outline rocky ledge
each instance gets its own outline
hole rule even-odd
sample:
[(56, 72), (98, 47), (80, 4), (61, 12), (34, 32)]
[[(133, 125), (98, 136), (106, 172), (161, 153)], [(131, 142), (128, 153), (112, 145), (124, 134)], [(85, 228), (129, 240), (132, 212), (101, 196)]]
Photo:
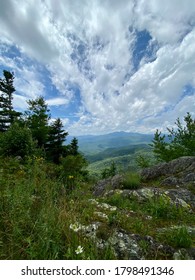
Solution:
[[(118, 259), (195, 259), (195, 161), (195, 157), (181, 157), (170, 162), (143, 169), (140, 174), (141, 176), (141, 182), (139, 187), (135, 189), (124, 189), (123, 184), (123, 176), (119, 175), (98, 182), (94, 187), (94, 199), (90, 201), (97, 206), (97, 216), (101, 219), (88, 226), (88, 231), (84, 233), (95, 238), (100, 249), (107, 246), (111, 247), (117, 260)], [(123, 220), (127, 223), (133, 223), (132, 217), (136, 218), (140, 215), (139, 206), (137, 210), (125, 209), (113, 204), (113, 197), (126, 203), (129, 201), (139, 203), (140, 207), (147, 210), (141, 214), (140, 227), (140, 232), (134, 232), (134, 228), (130, 226), (128, 231), (128, 226), (124, 229), (121, 222), (115, 222), (114, 228), (110, 220), (110, 213), (118, 213), (114, 216), (121, 215)], [(150, 231), (152, 235), (147, 235), (142, 231), (147, 222), (154, 226)], [(98, 233), (101, 228), (108, 230), (109, 234), (100, 234)], [(164, 234), (172, 241), (168, 243), (165, 236), (165, 239), (156, 238)], [(147, 211), (152, 204), (153, 209), (149, 215)], [(174, 210), (174, 217), (171, 217), (172, 210)], [(90, 232), (90, 227), (93, 228), (93, 233)], [(175, 238), (178, 242), (175, 246)], [(127, 216), (131, 216), (129, 221)], [(176, 237), (172, 239), (176, 233)]]

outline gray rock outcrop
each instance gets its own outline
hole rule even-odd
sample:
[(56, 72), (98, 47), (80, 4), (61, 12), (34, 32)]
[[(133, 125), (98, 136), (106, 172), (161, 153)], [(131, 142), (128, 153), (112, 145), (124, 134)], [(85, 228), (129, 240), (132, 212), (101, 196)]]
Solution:
[(181, 157), (166, 163), (162, 163), (152, 167), (146, 168), (141, 171), (141, 177), (144, 182), (147, 182), (151, 180), (160, 179), (162, 185), (173, 186), (191, 184), (195, 187), (195, 157), (193, 156), (187, 156), (185, 157)]
[(113, 189), (111, 190), (117, 189), (122, 187), (123, 177), (122, 175), (115, 175), (114, 177), (110, 177), (106, 179), (100, 180), (93, 188), (93, 195), (96, 196), (100, 196), (104, 194), (108, 189)]

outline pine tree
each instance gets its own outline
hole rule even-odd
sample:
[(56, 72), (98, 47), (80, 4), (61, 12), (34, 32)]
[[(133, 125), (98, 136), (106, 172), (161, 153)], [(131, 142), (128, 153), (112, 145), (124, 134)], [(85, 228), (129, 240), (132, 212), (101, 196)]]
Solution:
[(168, 137), (169, 141), (166, 141), (166, 136), (161, 134), (162, 133), (157, 130), (154, 136), (154, 138), (151, 145), (153, 149), (153, 151), (158, 160), (165, 161), (169, 161), (182, 156), (195, 156), (195, 119), (193, 119), (190, 113), (186, 113), (188, 114), (184, 117), (185, 125), (186, 126), (183, 126), (179, 118), (176, 120), (175, 124), (177, 127), (177, 129), (171, 128), (167, 128), (168, 132), (169, 132)]
[(71, 141), (70, 145), (69, 146), (69, 154), (73, 155), (74, 156), (78, 155), (79, 154), (78, 150), (79, 148), (78, 144), (78, 140), (75, 136)]
[(3, 72), (4, 78), (0, 78), (0, 130), (1, 132), (5, 132), (10, 126), (21, 114), (21, 113), (15, 111), (13, 108), (12, 102), (13, 98), (13, 94), (15, 91), (14, 84), (13, 86), (14, 78), (14, 73), (4, 70)]
[(47, 148), (47, 152), (49, 159), (53, 161), (54, 163), (59, 164), (60, 160), (60, 159), (63, 155), (64, 151), (65, 148), (64, 148), (63, 144), (65, 141), (68, 134), (69, 133), (64, 131), (62, 121), (61, 122), (60, 118), (57, 118), (51, 125), (49, 129), (48, 139)]

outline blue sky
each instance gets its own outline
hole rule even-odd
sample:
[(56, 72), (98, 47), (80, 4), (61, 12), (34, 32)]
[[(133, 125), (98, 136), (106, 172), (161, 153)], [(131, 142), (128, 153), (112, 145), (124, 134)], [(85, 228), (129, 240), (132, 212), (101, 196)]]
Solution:
[(194, 118), (195, 106), (195, 0), (166, 0), (162, 1), (150, 0), (73, 0), (36, 0), (36, 6), (34, 0), (0, 0), (1, 5), (0, 14), (0, 76), (3, 69), (14, 71), (16, 91), (13, 102), (16, 109), (22, 111), (27, 108), (26, 100), (33, 99), (39, 96), (44, 96), (50, 110), (52, 119), (61, 117), (65, 129), (70, 135), (101, 134), (117, 131), (128, 131), (146, 133), (154, 133), (157, 128), (164, 132), (168, 126), (172, 127), (177, 117), (182, 118), (190, 111)]

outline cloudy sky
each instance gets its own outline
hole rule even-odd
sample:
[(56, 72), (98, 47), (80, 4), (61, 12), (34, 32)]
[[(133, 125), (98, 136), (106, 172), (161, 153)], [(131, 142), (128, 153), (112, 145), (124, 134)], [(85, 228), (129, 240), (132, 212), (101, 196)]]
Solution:
[(70, 135), (101, 134), (117, 131), (128, 131), (146, 133), (153, 133), (157, 128), (164, 131), (168, 125), (172, 127), (177, 117), (183, 118), (186, 112), (191, 112), (194, 117), (195, 109), (195, 0), (66, 0), (0, 0), (0, 77), (3, 69), (14, 71), (16, 92), (14, 96), (14, 108), (21, 111), (27, 108), (26, 100), (33, 99), (43, 95), (51, 111), (52, 119), (60, 117)]

